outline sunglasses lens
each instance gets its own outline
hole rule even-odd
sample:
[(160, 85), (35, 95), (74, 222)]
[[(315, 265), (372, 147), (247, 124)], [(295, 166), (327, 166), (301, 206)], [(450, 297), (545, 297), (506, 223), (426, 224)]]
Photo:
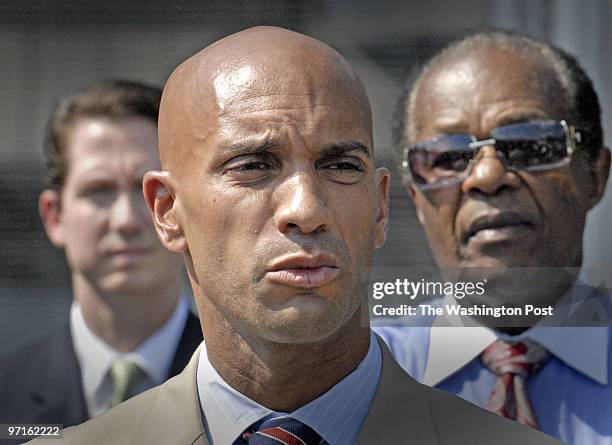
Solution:
[(429, 140), (415, 145), (408, 152), (408, 164), (414, 181), (424, 185), (429, 185), (444, 184), (455, 180), (463, 176), (467, 170), (473, 155), (473, 151), (468, 147), (472, 139), (469, 135), (460, 134), (444, 136)]
[(515, 141), (511, 140), (505, 141), (498, 141), (497, 145), (497, 149), (505, 155), (508, 165), (517, 168), (521, 168), (538, 167), (555, 164), (565, 159), (567, 155), (567, 149), (564, 141), (548, 139), (542, 139), (531, 141)]
[[(495, 146), (496, 151), (503, 157), (508, 168), (540, 170), (557, 167), (567, 160), (568, 154), (566, 130), (561, 122), (550, 120), (534, 120), (494, 128), (490, 135), (492, 140), (490, 144)], [(473, 136), (466, 134), (454, 134), (439, 137), (418, 143), (408, 150), (408, 165), (414, 181), (422, 187), (435, 187), (463, 180), (469, 173), (469, 167), (474, 155), (483, 144), (489, 144), (488, 141), (476, 141)]]
[(496, 139), (496, 149), (504, 155), (508, 166), (521, 169), (530, 168), (536, 169), (554, 165), (566, 159), (567, 153), (566, 138), (564, 128), (558, 121), (534, 121), (519, 123), (497, 128), (491, 132), (491, 136)]

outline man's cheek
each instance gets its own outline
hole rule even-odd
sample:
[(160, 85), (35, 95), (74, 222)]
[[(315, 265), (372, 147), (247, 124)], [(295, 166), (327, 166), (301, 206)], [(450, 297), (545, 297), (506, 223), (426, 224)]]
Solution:
[(454, 217), (451, 213), (452, 208), (447, 205), (436, 208), (431, 207), (423, 211), (424, 221), (424, 229), (433, 254), (438, 264), (444, 267), (450, 267), (456, 263), (459, 249), (459, 241), (455, 235), (454, 224)]
[(571, 223), (574, 215), (581, 212), (580, 208), (582, 204), (576, 188), (568, 178), (563, 176), (554, 176), (546, 181), (536, 185), (533, 189), (534, 194), (544, 214), (545, 219), (556, 224), (564, 223)]
[(539, 174), (533, 176), (529, 182), (532, 192), (538, 200), (543, 201), (547, 200), (552, 201), (564, 198), (569, 201), (576, 200), (580, 193), (580, 189), (578, 185), (578, 181), (574, 178), (568, 169), (557, 169), (555, 170), (545, 171)]

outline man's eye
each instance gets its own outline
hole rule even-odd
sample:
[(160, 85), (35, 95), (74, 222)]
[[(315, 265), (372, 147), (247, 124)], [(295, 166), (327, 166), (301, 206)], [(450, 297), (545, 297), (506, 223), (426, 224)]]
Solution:
[(360, 164), (346, 161), (342, 161), (344, 162), (338, 162), (331, 164), (329, 164), (326, 168), (338, 170), (349, 170), (362, 171), (364, 170), (362, 166)]
[(468, 166), (471, 159), (471, 152), (447, 152), (439, 154), (433, 161), (432, 164), (432, 168), (438, 168), (443, 170), (454, 171), (464, 171)]
[(329, 160), (329, 162), (323, 162), (318, 167), (330, 180), (344, 184), (353, 184), (357, 182), (362, 178), (366, 168), (365, 164), (360, 159), (344, 158), (343, 159)]
[(80, 197), (94, 204), (99, 207), (104, 207), (110, 204), (113, 200), (116, 194), (116, 190), (113, 186), (109, 185), (94, 185), (96, 186), (87, 187), (81, 190), (79, 194)]
[(247, 171), (260, 170), (265, 170), (271, 167), (267, 163), (263, 162), (249, 162), (231, 168), (231, 170), (239, 172)]
[(254, 183), (268, 178), (274, 169), (274, 163), (266, 160), (244, 160), (241, 162), (237, 162), (228, 164), (225, 169), (225, 174), (232, 180), (248, 183)]
[(114, 188), (110, 186), (102, 185), (94, 186), (83, 189), (80, 194), (85, 197), (91, 197), (109, 195), (114, 192)]

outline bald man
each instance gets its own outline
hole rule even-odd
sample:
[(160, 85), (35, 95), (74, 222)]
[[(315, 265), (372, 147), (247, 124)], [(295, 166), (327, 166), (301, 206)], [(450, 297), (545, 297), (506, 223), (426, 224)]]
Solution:
[(160, 115), (159, 135), (162, 170), (145, 174), (144, 193), (160, 238), (167, 249), (184, 255), (206, 341), (180, 376), (77, 428), (65, 431), (64, 443), (161, 444), (393, 444), (558, 443), (540, 434), (484, 411), (453, 396), (418, 384), (402, 371), (362, 317), (362, 306), (367, 305), (365, 284), (374, 249), (383, 245), (388, 217), (388, 171), (374, 167), (371, 114), (368, 98), (354, 70), (337, 52), (312, 38), (277, 28), (253, 28), (220, 40), (183, 63), (171, 76), (165, 87)]

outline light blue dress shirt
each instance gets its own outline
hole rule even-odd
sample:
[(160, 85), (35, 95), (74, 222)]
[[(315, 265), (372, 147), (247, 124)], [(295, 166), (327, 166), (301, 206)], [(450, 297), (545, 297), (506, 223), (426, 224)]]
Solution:
[[(540, 327), (536, 326), (512, 338), (514, 342), (528, 337), (546, 347), (551, 355), (542, 367), (528, 380), (527, 389), (542, 431), (569, 444), (580, 445), (612, 445), (612, 368), (609, 363), (612, 356), (612, 329), (608, 327)], [(388, 345), (395, 358), (408, 373), (421, 382), (446, 390), (480, 406), (485, 407), (497, 377), (483, 365), (479, 357), (481, 351), (498, 338), (511, 339), (497, 331), (482, 327), (412, 327), (390, 326), (372, 328)]]
[(231, 445), (253, 424), (264, 418), (286, 416), (296, 419), (314, 429), (322, 438), (321, 445), (353, 445), (367, 415), (380, 379), (382, 360), (381, 352), (375, 336), (371, 334), (370, 349), (357, 368), (323, 395), (291, 413), (277, 413), (264, 407), (240, 393), (226, 383), (213, 367), (208, 359), (205, 344), (202, 345), (197, 370), (197, 382), (198, 394), (203, 415), (203, 421), (206, 434), (211, 445)]

